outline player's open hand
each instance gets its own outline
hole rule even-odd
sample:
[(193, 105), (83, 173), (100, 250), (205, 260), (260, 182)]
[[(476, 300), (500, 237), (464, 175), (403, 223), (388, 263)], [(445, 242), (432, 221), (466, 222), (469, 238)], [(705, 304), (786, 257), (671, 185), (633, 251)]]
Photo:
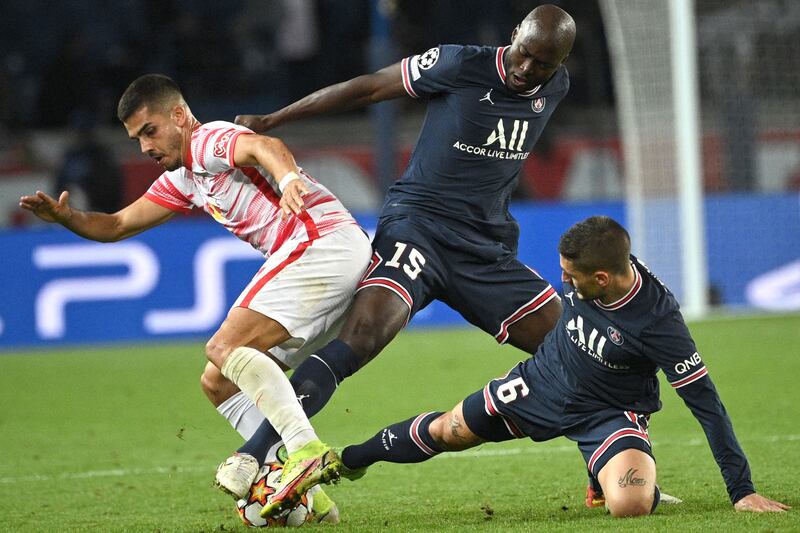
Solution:
[(69, 195), (69, 191), (63, 191), (57, 201), (52, 197), (41, 191), (36, 191), (35, 195), (24, 196), (20, 197), (19, 206), (23, 209), (30, 211), (39, 218), (47, 222), (55, 222), (63, 224), (70, 218), (72, 212), (68, 202)]
[(282, 218), (287, 218), (293, 214), (298, 215), (304, 210), (304, 201), (303, 196), (309, 192), (308, 188), (302, 179), (293, 179), (284, 188), (280, 202), (280, 205), (283, 212)]
[(257, 133), (265, 132), (274, 127), (274, 123), (271, 119), (271, 115), (237, 115), (235, 118), (235, 124), (244, 126)]
[(762, 512), (783, 512), (790, 509), (791, 507), (787, 505), (770, 499), (755, 493), (754, 493), (742, 498), (733, 505), (737, 511)]

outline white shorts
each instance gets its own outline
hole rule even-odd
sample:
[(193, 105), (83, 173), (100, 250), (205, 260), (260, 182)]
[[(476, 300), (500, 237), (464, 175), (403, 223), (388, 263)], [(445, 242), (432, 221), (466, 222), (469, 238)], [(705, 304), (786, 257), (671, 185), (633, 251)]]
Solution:
[(269, 350), (272, 355), (291, 368), (295, 368), (312, 353), (334, 339), (341, 328), (358, 284), (370, 261), (372, 249), (368, 238), (358, 225), (348, 225), (314, 240), (311, 244), (298, 240), (289, 240), (269, 257), (234, 303), (234, 307), (242, 307), (254, 310), (280, 323), (293, 338)]

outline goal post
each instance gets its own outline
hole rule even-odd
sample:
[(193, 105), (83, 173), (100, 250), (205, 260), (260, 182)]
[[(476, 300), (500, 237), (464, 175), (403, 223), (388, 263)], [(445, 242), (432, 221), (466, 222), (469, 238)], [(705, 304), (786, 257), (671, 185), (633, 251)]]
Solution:
[(708, 275), (703, 207), (700, 120), (700, 101), (698, 87), (696, 32), (693, 0), (599, 0), (606, 31), (611, 58), (624, 166), (627, 225), (631, 235), (634, 254), (650, 265), (675, 293), (687, 318), (700, 318), (708, 312)]

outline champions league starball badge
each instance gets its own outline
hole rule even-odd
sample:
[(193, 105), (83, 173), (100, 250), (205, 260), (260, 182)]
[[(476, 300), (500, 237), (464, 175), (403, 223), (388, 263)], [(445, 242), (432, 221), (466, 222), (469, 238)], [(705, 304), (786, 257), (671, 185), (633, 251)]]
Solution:
[(434, 66), (437, 61), (439, 57), (439, 48), (431, 48), (421, 55), (418, 62), (420, 68), (424, 70), (429, 69)]

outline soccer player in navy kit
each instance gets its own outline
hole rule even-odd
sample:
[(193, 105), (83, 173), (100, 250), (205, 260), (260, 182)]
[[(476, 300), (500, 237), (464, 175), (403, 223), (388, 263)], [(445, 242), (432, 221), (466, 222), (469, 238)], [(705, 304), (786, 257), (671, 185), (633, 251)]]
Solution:
[[(366, 467), (378, 461), (402, 463), (420, 462), (444, 451), (460, 451), (488, 441), (497, 442), (527, 436), (536, 442), (564, 436), (577, 443), (591, 474), (600, 482), (610, 513), (615, 516), (649, 515), (658, 503), (655, 466), (647, 431), (649, 416), (661, 408), (657, 370), (662, 370), (670, 383), (701, 424), (725, 482), (731, 500), (737, 510), (782, 511), (790, 507), (756, 494), (746, 458), (737, 441), (729, 418), (685, 324), (674, 296), (631, 252), (628, 233), (609, 217), (592, 217), (572, 226), (561, 238), (559, 245), (563, 286), (563, 312), (556, 326), (547, 336), (536, 354), (468, 397), (447, 413), (429, 412), (384, 428), (368, 441), (342, 450), (345, 477), (359, 478)], [(396, 438), (384, 439), (388, 431)]]
[[(511, 46), (497, 47), (442, 45), (378, 71), (320, 90), (270, 115), (237, 117), (237, 122), (260, 132), (292, 120), (323, 113), (355, 108), (404, 95), (427, 101), (427, 114), (407, 169), (387, 194), (373, 243), (374, 257), (358, 289), (351, 312), (338, 338), (297, 368), (291, 380), (309, 416), (321, 410), (339, 384), (378, 354), (418, 311), (437, 298), (461, 313), (464, 318), (497, 339), (533, 354), (559, 317), (562, 305), (553, 287), (517, 258), (519, 227), (507, 209), (523, 163), (570, 85), (565, 63), (576, 37), (573, 17), (554, 5), (543, 5), (533, 10), (513, 32)], [(241, 472), (242, 483), (249, 483), (267, 449), (280, 439), (266, 422), (227, 464)], [(292, 482), (294, 467), (315, 459), (301, 455), (290, 457), (281, 482)]]

